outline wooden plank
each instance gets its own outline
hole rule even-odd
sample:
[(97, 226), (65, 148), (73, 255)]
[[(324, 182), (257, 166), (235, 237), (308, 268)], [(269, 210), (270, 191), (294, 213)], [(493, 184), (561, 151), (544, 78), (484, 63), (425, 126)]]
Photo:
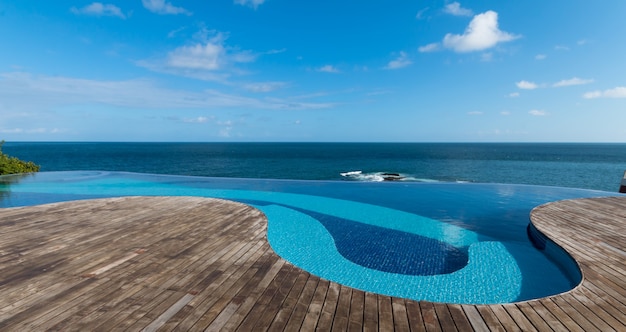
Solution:
[(332, 327), (332, 331), (346, 331), (348, 326), (349, 319), (350, 305), (352, 297), (352, 289), (343, 285), (340, 287), (340, 291), (338, 300), (337, 305), (333, 319)]
[(319, 282), (319, 277), (309, 275), (306, 283), (303, 290), (298, 298), (291, 315), (286, 325), (284, 330), (289, 331), (293, 331), (300, 330), (308, 311), (309, 305), (312, 300)]
[(409, 324), (405, 302), (403, 299), (392, 297), (392, 305), (394, 325), (394, 329), (398, 331), (407, 331), (410, 329)]
[(406, 305), (407, 314), (409, 322), (410, 330), (413, 331), (426, 331), (426, 329), (422, 315), (419, 303), (415, 301), (407, 300)]
[(535, 309), (526, 302), (522, 302), (517, 304), (518, 309), (520, 310), (533, 325), (537, 330), (542, 331), (548, 330), (552, 327), (547, 324), (545, 320), (535, 311)]
[(426, 331), (441, 331), (442, 329), (437, 316), (435, 308), (433, 303), (428, 302), (424, 301), (419, 302), (419, 303)]
[(296, 279), (291, 286), (289, 291), (287, 295), (282, 302), (278, 311), (275, 315), (269, 327), (269, 331), (280, 331), (284, 330), (286, 325), (292, 314), (296, 306), (298, 300), (311, 274), (301, 271), (298, 275)]
[[(303, 284), (307, 280), (302, 277), (303, 273), (301, 270), (295, 268), (291, 268), (289, 274), (283, 279), (281, 281), (274, 295), (265, 308), (262, 314), (257, 321), (251, 328), (263, 330), (268, 329), (271, 325), (297, 280)], [(246, 330), (246, 327), (241, 329)]]
[(523, 331), (537, 331), (537, 328), (533, 325), (519, 308), (514, 304), (506, 304), (502, 306), (519, 327)]
[(363, 291), (354, 289), (352, 292), (352, 299), (350, 305), (350, 313), (348, 327), (348, 331), (363, 331), (364, 327), (364, 319), (365, 297), (365, 292)]
[(441, 327), (443, 331), (456, 331), (458, 330), (455, 323), (453, 318), (446, 304), (438, 303), (434, 303), (434, 308)]
[(567, 331), (578, 331), (582, 332), (585, 330), (581, 326), (569, 317), (566, 312), (550, 299), (546, 299), (539, 301), (541, 305), (545, 306), (547, 310), (555, 316), (559, 321), (559, 322), (565, 326)]
[(500, 305), (490, 305), (489, 307), (506, 331), (521, 331), (519, 327), (504, 308)]
[(394, 328), (393, 315), (393, 311), (392, 307), (391, 298), (387, 296), (378, 295), (379, 323), (379, 329), (382, 331), (392, 331)]
[(364, 304), (363, 331), (379, 331), (378, 320), (378, 302), (377, 295), (369, 292), (365, 292)]
[[(239, 328), (243, 331), (254, 329), (259, 321), (266, 315), (265, 313), (271, 301), (277, 294), (280, 287), (287, 278), (294, 278), (293, 266), (289, 264), (283, 264), (275, 278), (273, 278), (268, 286), (256, 302), (254, 307), (242, 322)], [(185, 331), (190, 330), (180, 326), (176, 327), (176, 331)], [(289, 283), (289, 280), (285, 281)]]
[(567, 327), (550, 311), (543, 305), (541, 301), (530, 301), (525, 304), (529, 306), (537, 313), (537, 315), (543, 319), (550, 328), (556, 331), (572, 331)]
[(474, 331), (490, 331), (486, 324), (476, 306), (466, 305), (462, 305), (462, 307), (467, 316)]
[(243, 265), (233, 264), (225, 269), (222, 280), (218, 278), (219, 286), (212, 285), (205, 291), (198, 292), (198, 296), (206, 300), (196, 302), (196, 310), (203, 313), (193, 326), (197, 329), (203, 329), (215, 319), (225, 307), (230, 305), (230, 309), (234, 309), (231, 301), (236, 302), (237, 308), (243, 302), (240, 297), (244, 296), (240, 292), (247, 282), (257, 274), (258, 269), (253, 267), (255, 261), (261, 257), (264, 252), (263, 248), (254, 246), (254, 247), (243, 248), (244, 252), (240, 257), (234, 256), (232, 258), (247, 259), (247, 264)]
[(448, 304), (447, 306), (453, 321), (454, 321), (455, 329), (459, 331), (468, 331), (472, 329), (471, 323), (465, 314), (463, 310), (462, 305), (454, 304)]
[(328, 289), (329, 285), (329, 281), (321, 279), (318, 283), (314, 293), (313, 297), (308, 306), (307, 310), (302, 326), (302, 331), (313, 331), (316, 329), (318, 321), (321, 315), (322, 309), (325, 302), (326, 296)]
[[(250, 291), (243, 289), (240, 292), (245, 298), (238, 309), (224, 326), (223, 330), (234, 330), (242, 323), (245, 318), (251, 311), (263, 292), (277, 275), (282, 266), (284, 265), (285, 261), (276, 257), (268, 254), (270, 261), (268, 262), (274, 264), (264, 268), (260, 268), (257, 274), (263, 278), (259, 281), (253, 279), (248, 282), (248, 285), (255, 287)], [(249, 294), (246, 297), (245, 294)]]
[(177, 313), (193, 299), (194, 295), (190, 294), (186, 294), (164, 312), (141, 331), (148, 332), (154, 332), (162, 326), (171, 318)]
[(341, 286), (337, 283), (331, 282), (328, 287), (323, 307), (316, 327), (316, 331), (330, 331), (332, 327), (333, 318), (337, 305)]

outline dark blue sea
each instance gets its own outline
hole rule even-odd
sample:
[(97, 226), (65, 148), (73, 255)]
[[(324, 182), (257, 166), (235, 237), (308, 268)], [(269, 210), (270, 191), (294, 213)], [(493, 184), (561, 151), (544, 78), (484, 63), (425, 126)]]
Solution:
[(218, 177), (354, 181), (384, 181), (461, 182), (527, 184), (617, 191), (626, 168), (626, 144), (530, 143), (129, 143), (47, 142), (6, 142), (2, 149), (6, 154), (37, 163), (43, 171), (95, 170)]

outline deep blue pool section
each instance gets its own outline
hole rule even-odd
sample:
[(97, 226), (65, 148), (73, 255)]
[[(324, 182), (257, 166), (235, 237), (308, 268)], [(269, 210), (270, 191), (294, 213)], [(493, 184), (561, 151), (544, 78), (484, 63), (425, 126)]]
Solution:
[(543, 297), (568, 291), (582, 280), (575, 262), (561, 249), (549, 240), (538, 248), (528, 239), (529, 212), (536, 206), (556, 200), (621, 195), (617, 193), (554, 187), (499, 184), (441, 183), (379, 183), (216, 178), (156, 175), (119, 172), (78, 171), (74, 172), (46, 172), (23, 176), (0, 176), (0, 207), (17, 207), (73, 200), (135, 195), (216, 197), (243, 202), (257, 207), (268, 216), (268, 238), (275, 251), (295, 264), (325, 278), (368, 291), (420, 300), (462, 303), (504, 303)]
[[(413, 275), (427, 276), (451, 273), (459, 270), (468, 264), (468, 254), (467, 247), (458, 248), (443, 241), (405, 232), (366, 224), (309, 210), (292, 207), (288, 207), (308, 215), (319, 221), (330, 233), (340, 254), (348, 260), (365, 267), (385, 272)], [(267, 205), (271, 203), (248, 200), (240, 200), (240, 202), (253, 205)]]
[(468, 261), (467, 247), (458, 248), (443, 241), (396, 230), (374, 226), (313, 212), (307, 211), (306, 213), (319, 221), (330, 233), (333, 237), (338, 250), (344, 257), (362, 266), (381, 271), (401, 274), (426, 276), (451, 273), (459, 270), (467, 265)]

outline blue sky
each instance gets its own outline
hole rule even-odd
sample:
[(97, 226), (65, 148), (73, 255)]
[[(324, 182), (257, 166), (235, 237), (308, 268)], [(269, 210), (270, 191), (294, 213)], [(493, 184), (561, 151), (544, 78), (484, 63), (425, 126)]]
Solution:
[(39, 1), (0, 1), (0, 138), (9, 141), (238, 141), (525, 142), (626, 142), (626, 0), (479, 1), (352, 1), (222, 0), (200, 1), (183, 0)]

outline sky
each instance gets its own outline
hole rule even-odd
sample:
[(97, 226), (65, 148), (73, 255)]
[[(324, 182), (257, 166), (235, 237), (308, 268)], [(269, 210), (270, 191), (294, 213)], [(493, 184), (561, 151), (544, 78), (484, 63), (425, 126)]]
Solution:
[(105, 0), (101, 2), (72, 0), (0, 0), (0, 138), (9, 141), (56, 141), (299, 142), (626, 142), (626, 0), (427, 1), (329, 0), (307, 1), (269, 0)]

